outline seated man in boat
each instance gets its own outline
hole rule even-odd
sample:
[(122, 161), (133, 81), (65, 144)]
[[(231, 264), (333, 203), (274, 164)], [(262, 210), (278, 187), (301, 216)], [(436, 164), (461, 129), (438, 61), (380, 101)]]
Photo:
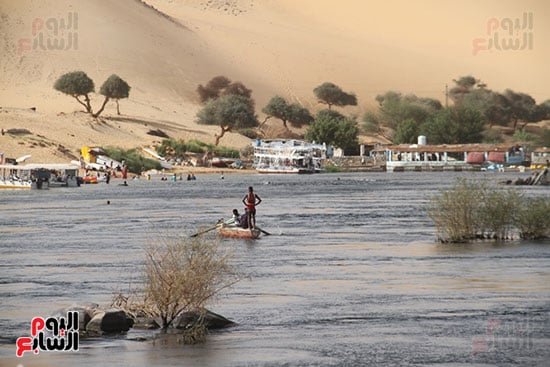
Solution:
[(233, 209), (233, 212), (232, 223), (236, 225), (234, 226), (239, 226), (241, 225), (240, 220), (241, 220), (241, 216), (238, 211), (237, 209)]
[(241, 216), (237, 209), (233, 209), (232, 214), (232, 218), (229, 219), (223, 222), (224, 225), (228, 225), (233, 226), (233, 225), (239, 227), (241, 226)]

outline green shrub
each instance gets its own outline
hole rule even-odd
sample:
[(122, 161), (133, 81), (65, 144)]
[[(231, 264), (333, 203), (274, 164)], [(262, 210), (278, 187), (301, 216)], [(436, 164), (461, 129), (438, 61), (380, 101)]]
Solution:
[(163, 139), (161, 145), (156, 147), (156, 150), (159, 155), (164, 156), (169, 152), (179, 157), (183, 156), (188, 150), (187, 146), (183, 140), (167, 139)]
[(201, 153), (212, 152), (214, 156), (233, 158), (239, 158), (239, 151), (235, 149), (226, 147), (222, 147), (211, 144), (207, 144), (197, 140), (189, 140), (187, 143), (182, 140), (164, 139), (159, 147), (156, 148), (157, 152), (163, 157), (169, 153), (173, 154), (175, 153), (177, 157), (183, 157), (185, 153), (191, 152), (192, 153)]
[(194, 153), (204, 153), (208, 150), (208, 146), (206, 143), (196, 140), (190, 140), (187, 144), (187, 151)]
[(251, 128), (242, 128), (244, 129), (239, 129), (238, 132), (239, 133), (242, 135), (251, 139), (255, 139), (260, 138), (260, 136), (256, 130)]
[(520, 142), (533, 141), (537, 139), (537, 136), (533, 134), (529, 133), (524, 129), (516, 129), (514, 132), (513, 136), (513, 140), (517, 142)]
[(342, 172), (342, 168), (340, 166), (333, 164), (332, 164), (328, 163), (330, 164), (325, 164), (323, 168), (325, 173), (335, 173)]
[(502, 143), (504, 142), (500, 134), (497, 130), (489, 129), (488, 129), (483, 132), (483, 143), (489, 144), (493, 144)]

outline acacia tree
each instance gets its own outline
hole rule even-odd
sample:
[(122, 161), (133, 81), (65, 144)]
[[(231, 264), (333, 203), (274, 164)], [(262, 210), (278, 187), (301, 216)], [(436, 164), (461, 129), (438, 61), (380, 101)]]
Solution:
[(344, 106), (353, 105), (357, 105), (357, 99), (355, 95), (344, 92), (341, 88), (334, 84), (329, 82), (325, 82), (314, 89), (313, 91), (319, 103), (326, 104), (328, 105), (328, 109), (331, 109), (332, 105), (343, 107)]
[(104, 95), (105, 97), (104, 101), (101, 107), (93, 116), (98, 117), (103, 111), (105, 106), (110, 99), (115, 99), (117, 106), (117, 114), (120, 115), (119, 105), (118, 101), (122, 98), (128, 98), (130, 89), (130, 86), (122, 79), (118, 75), (112, 74), (102, 85), (100, 89), (100, 94)]
[(253, 104), (251, 99), (240, 95), (228, 94), (208, 102), (197, 114), (197, 123), (207, 125), (218, 125), (221, 129), (220, 135), (216, 135), (215, 145), (219, 145), (219, 140), (223, 137), (225, 133), (237, 129), (255, 127), (259, 124), (254, 112)]
[(537, 107), (535, 112), (537, 120), (549, 120), (550, 118), (550, 100), (545, 100), (544, 102), (540, 103)]
[(240, 95), (249, 98), (251, 98), (252, 91), (245, 87), (243, 83), (237, 81), (233, 82), (228, 78), (224, 76), (216, 76), (209, 81), (206, 86), (200, 85), (197, 88), (197, 92), (199, 96), (201, 103), (205, 103), (211, 100), (219, 98), (221, 96), (229, 94)]
[(511, 120), (511, 107), (509, 101), (503, 94), (486, 89), (477, 89), (465, 97), (462, 104), (463, 107), (472, 108), (479, 111), (484, 117), (487, 123), (491, 126), (494, 124), (501, 125), (507, 125)]
[(476, 86), (479, 88), (483, 88), (486, 86), (481, 81), (477, 79), (472, 76), (463, 76), (457, 79), (453, 79), (455, 86), (449, 90), (449, 95), (455, 104), (460, 104), (466, 96), (474, 91)]
[(347, 152), (355, 152), (359, 144), (358, 141), (358, 134), (359, 130), (356, 121), (344, 116), (338, 112), (327, 109), (319, 111), (315, 119), (308, 128), (305, 134), (306, 140), (326, 143), (340, 148)]
[(204, 86), (200, 84), (197, 88), (197, 92), (199, 96), (201, 103), (205, 103), (211, 99), (215, 99), (219, 97), (222, 90), (228, 86), (231, 82), (227, 77), (223, 76), (217, 76), (213, 78)]
[(313, 121), (313, 117), (307, 109), (297, 104), (290, 104), (283, 98), (279, 96), (274, 96), (262, 110), (267, 116), (266, 120), (271, 117), (274, 117), (282, 120), (284, 127), (288, 129), (287, 122), (288, 122), (294, 127), (299, 128), (312, 122)]
[(508, 102), (510, 109), (510, 116), (511, 120), (514, 124), (512, 125), (515, 131), (517, 124), (520, 120), (526, 123), (532, 121), (536, 118), (536, 110), (537, 108), (535, 100), (531, 96), (524, 93), (515, 92), (509, 89), (504, 91), (504, 96)]
[[(89, 93), (93, 93), (95, 88), (93, 80), (89, 78), (85, 72), (81, 71), (77, 71), (64, 74), (58, 78), (54, 85), (54, 89), (71, 96), (75, 98), (79, 103), (85, 107), (87, 113), (93, 114), (90, 102)], [(84, 97), (84, 102), (79, 98)]]
[(454, 81), (457, 85), (449, 91), (450, 96), (457, 106), (461, 106), (479, 111), (490, 125), (496, 124), (505, 125), (512, 122), (515, 130), (519, 121), (526, 123), (540, 120), (542, 118), (541, 111), (541, 107), (536, 105), (535, 100), (528, 94), (513, 91), (508, 89), (503, 93), (498, 93), (486, 88), (485, 84), (471, 76), (466, 76)]

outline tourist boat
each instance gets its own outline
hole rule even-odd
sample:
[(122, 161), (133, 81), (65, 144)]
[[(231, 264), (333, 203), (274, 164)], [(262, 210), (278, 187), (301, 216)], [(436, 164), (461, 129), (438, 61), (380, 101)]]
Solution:
[(0, 165), (0, 188), (5, 189), (45, 189), (57, 187), (76, 187), (80, 185), (80, 179), (78, 176), (78, 167), (71, 164), (39, 164), (35, 163), (24, 165)]
[(523, 147), (518, 147), (514, 144), (457, 144), (427, 145), (424, 136), (418, 136), (418, 144), (405, 144), (377, 147), (371, 153), (374, 159), (384, 157), (386, 164), (386, 171), (390, 172), (405, 171), (454, 171), (481, 170), (490, 167), (501, 168), (514, 165), (518, 166), (524, 163), (525, 156)]
[(217, 227), (218, 234), (223, 237), (237, 238), (250, 239), (256, 239), (260, 236), (261, 232), (259, 229), (247, 229), (233, 225), (222, 224)]
[(30, 170), (22, 169), (22, 166), (9, 164), (0, 165), (0, 189), (31, 189), (32, 185), (31, 173)]
[(321, 172), (326, 155), (326, 145), (305, 142), (298, 140), (257, 140), (254, 144), (254, 166), (259, 173), (290, 173), (297, 174)]

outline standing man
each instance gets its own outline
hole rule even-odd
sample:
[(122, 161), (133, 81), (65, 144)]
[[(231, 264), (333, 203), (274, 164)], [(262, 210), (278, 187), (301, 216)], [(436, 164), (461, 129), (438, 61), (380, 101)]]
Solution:
[(260, 204), (262, 200), (258, 195), (253, 192), (253, 188), (251, 185), (248, 190), (248, 193), (244, 196), (242, 201), (246, 207), (248, 216), (247, 216), (249, 228), (254, 229), (256, 228), (256, 224), (255, 217), (256, 211), (255, 207)]

